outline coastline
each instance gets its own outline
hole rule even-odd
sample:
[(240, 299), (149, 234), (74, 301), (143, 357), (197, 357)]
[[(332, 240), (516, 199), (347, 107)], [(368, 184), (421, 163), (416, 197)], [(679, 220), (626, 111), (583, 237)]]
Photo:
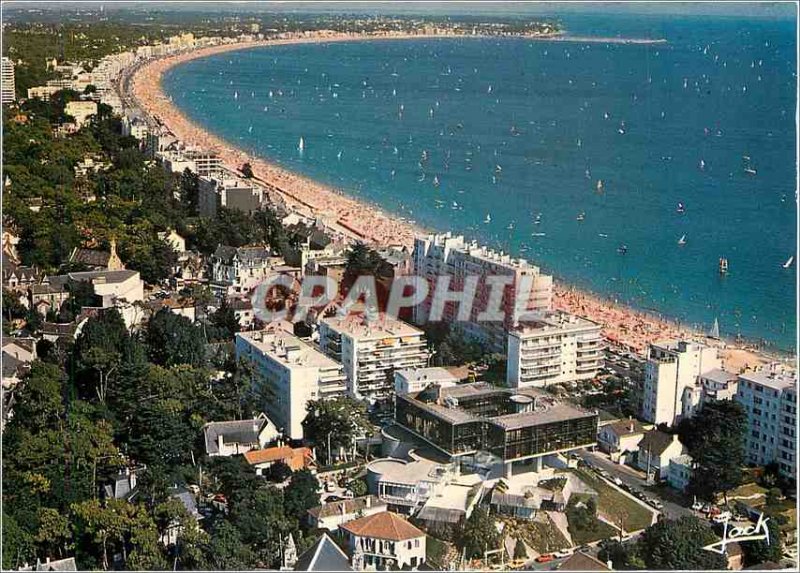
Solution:
[[(131, 96), (145, 112), (187, 144), (217, 151), (227, 169), (238, 172), (243, 163), (250, 163), (256, 180), (266, 188), (272, 198), (284, 203), (288, 208), (304, 215), (319, 218), (332, 230), (346, 237), (378, 246), (394, 245), (411, 247), (415, 236), (430, 231), (397, 219), (376, 206), (349, 196), (343, 192), (283, 168), (263, 158), (250, 155), (191, 121), (165, 95), (162, 85), (163, 74), (173, 67), (192, 60), (228, 52), (281, 45), (354, 41), (424, 39), (476, 37), (456, 34), (393, 34), (377, 36), (354, 34), (323, 34), (308, 37), (227, 44), (202, 48), (145, 63), (133, 73), (129, 87)], [(733, 371), (782, 359), (780, 355), (748, 349), (744, 344), (709, 338), (703, 334), (669, 321), (556, 281), (553, 306), (603, 324), (603, 334), (611, 341), (639, 353), (644, 353), (649, 343), (660, 340), (682, 338), (699, 340), (719, 348), (726, 366)], [(564, 36), (547, 37), (525, 37), (529, 40), (566, 40)]]

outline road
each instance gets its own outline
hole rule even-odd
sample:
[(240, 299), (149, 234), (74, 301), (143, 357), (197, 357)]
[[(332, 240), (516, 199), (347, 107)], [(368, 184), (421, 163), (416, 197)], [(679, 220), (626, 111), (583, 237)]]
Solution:
[[(613, 462), (602, 453), (585, 451), (581, 451), (577, 454), (585, 461), (587, 461), (595, 467), (601, 468), (609, 472), (611, 476), (618, 478), (625, 484), (629, 486), (646, 492), (648, 485), (646, 481), (639, 472), (627, 466), (617, 464)], [(686, 508), (668, 500), (660, 498), (657, 494), (651, 491), (647, 491), (649, 496), (660, 499), (664, 505), (661, 513), (670, 519), (677, 519), (684, 516), (696, 515), (690, 508)]]

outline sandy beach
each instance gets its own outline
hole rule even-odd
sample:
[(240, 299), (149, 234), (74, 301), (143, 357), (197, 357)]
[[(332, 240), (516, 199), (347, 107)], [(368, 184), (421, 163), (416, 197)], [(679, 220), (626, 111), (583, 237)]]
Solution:
[[(256, 178), (275, 196), (296, 212), (322, 219), (329, 227), (345, 236), (379, 246), (392, 245), (413, 246), (413, 237), (423, 231), (373, 206), (353, 199), (336, 190), (282, 168), (262, 158), (251, 156), (193, 123), (175, 107), (163, 91), (161, 81), (163, 74), (172, 67), (188, 61), (230, 51), (289, 44), (343, 41), (422, 39), (430, 36), (402, 34), (370, 36), (327, 33), (308, 37), (222, 45), (204, 48), (153, 61), (140, 67), (132, 78), (130, 92), (140, 107), (186, 144), (217, 151), (228, 168), (238, 170), (245, 162), (250, 164)], [(696, 332), (561, 284), (555, 288), (554, 307), (591, 319), (605, 326), (603, 334), (613, 343), (641, 354), (645, 352), (649, 343), (659, 340), (681, 338), (699, 339), (720, 348), (725, 367), (734, 372), (776, 359), (724, 341), (710, 339)]]

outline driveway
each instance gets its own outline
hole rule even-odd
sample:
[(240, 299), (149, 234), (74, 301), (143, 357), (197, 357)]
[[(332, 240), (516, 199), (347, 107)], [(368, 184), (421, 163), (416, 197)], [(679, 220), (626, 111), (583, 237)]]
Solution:
[(579, 451), (578, 454), (584, 461), (587, 461), (595, 467), (601, 468), (609, 472), (611, 476), (618, 478), (626, 485), (646, 492), (651, 497), (660, 499), (665, 506), (660, 512), (670, 519), (677, 519), (684, 516), (697, 515), (689, 508), (683, 507), (673, 502), (661, 498), (655, 493), (646, 489), (649, 485), (643, 477), (643, 474), (627, 466), (616, 464), (600, 452)]

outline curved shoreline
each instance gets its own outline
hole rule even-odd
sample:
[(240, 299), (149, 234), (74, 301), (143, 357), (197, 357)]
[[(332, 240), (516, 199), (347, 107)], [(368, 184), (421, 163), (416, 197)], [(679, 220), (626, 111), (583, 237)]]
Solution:
[[(189, 61), (233, 51), (283, 45), (359, 41), (450, 38), (475, 38), (456, 34), (393, 34), (382, 36), (351, 34), (333, 34), (311, 37), (226, 44), (202, 48), (147, 62), (135, 71), (130, 81), (130, 93), (142, 109), (186, 144), (217, 151), (226, 167), (237, 172), (243, 163), (250, 163), (256, 180), (266, 187), (271, 196), (283, 202), (291, 209), (308, 216), (322, 219), (330, 229), (348, 238), (368, 242), (378, 246), (397, 245), (411, 247), (415, 236), (426, 231), (407, 222), (398, 220), (377, 207), (299, 174), (287, 170), (266, 159), (250, 155), (222, 138), (197, 125), (178, 109), (164, 93), (162, 85), (163, 74), (173, 67)], [(645, 352), (648, 343), (669, 338), (701, 339), (720, 348), (729, 368), (737, 370), (746, 364), (751, 366), (781, 359), (778, 355), (748, 348), (740, 343), (713, 339), (675, 322), (654, 317), (649, 313), (625, 306), (559, 282), (554, 289), (554, 307), (586, 317), (602, 324), (604, 336), (639, 352)], [(548, 40), (553, 38), (538, 37), (526, 39)]]

